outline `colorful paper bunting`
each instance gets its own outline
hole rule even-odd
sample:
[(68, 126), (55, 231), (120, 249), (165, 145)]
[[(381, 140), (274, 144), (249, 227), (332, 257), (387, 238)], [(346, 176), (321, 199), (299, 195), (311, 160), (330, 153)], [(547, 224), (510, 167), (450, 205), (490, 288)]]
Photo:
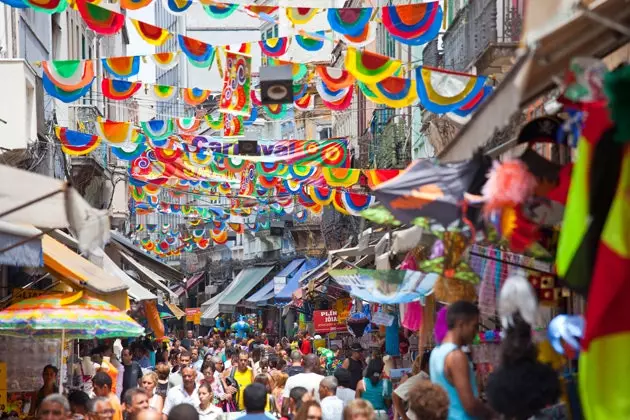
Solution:
[[(375, 197), (371, 195), (359, 194), (349, 192), (335, 191), (335, 196), (340, 198), (345, 211), (349, 214), (355, 216), (360, 216), (360, 213), (368, 208), (375, 203)], [(338, 205), (338, 201), (336, 198), (333, 202), (335, 208), (339, 209)]]
[(429, 111), (438, 114), (440, 114), (452, 111), (466, 104), (476, 97), (483, 88), (487, 79), (487, 76), (467, 75), (438, 69), (434, 69), (427, 67), (420, 67), (416, 69), (416, 81), (417, 93), (421, 103)]
[(310, 111), (314, 109), (314, 102), (315, 104), (314, 96), (310, 94), (307, 94), (300, 99), (294, 100), (294, 106), (297, 110), (304, 111)]
[(341, 111), (347, 109), (351, 104), (352, 99), (353, 95), (353, 91), (354, 87), (350, 86), (347, 88), (341, 90), (345, 92), (343, 97), (335, 101), (327, 101), (322, 99), (323, 104), (328, 108), (335, 111)]
[(75, 156), (84, 155), (96, 149), (100, 144), (100, 138), (96, 135), (87, 134), (71, 130), (61, 127), (56, 127), (55, 129), (56, 135), (60, 142), (62, 149), (66, 154)]
[(90, 59), (85, 61), (79, 60), (57, 60), (53, 61), (42, 61), (43, 72), (48, 76), (50, 83), (59, 88), (66, 91), (75, 91), (91, 84), (94, 78), (94, 70), (93, 63)]
[(136, 29), (139, 35), (143, 40), (151, 45), (158, 46), (162, 46), (165, 42), (170, 36), (170, 33), (165, 29), (134, 19), (130, 19), (133, 25)]
[(370, 84), (376, 83), (394, 75), (400, 68), (402, 64), (401, 62), (379, 54), (367, 51), (360, 52), (354, 48), (348, 47), (345, 60), (345, 68), (358, 80)]
[(244, 136), (244, 130), (243, 117), (241, 116), (229, 114), (223, 114), (223, 121), (224, 119), (223, 128), (223, 137), (240, 137)]
[(357, 35), (353, 35), (341, 34), (341, 40), (349, 46), (356, 48), (361, 48), (365, 47), (373, 42), (376, 38), (376, 34), (377, 22), (370, 22), (364, 27), (363, 32)]
[(263, 108), (267, 117), (273, 120), (279, 120), (284, 119), (287, 114), (287, 110), (288, 108), (286, 104), (271, 104), (269, 105), (264, 105)]
[(307, 191), (311, 199), (316, 203), (323, 206), (328, 205), (332, 202), (335, 190), (330, 188), (322, 187), (308, 187)]
[(111, 150), (113, 154), (117, 157), (122, 160), (128, 161), (132, 161), (140, 156), (146, 151), (148, 147), (146, 141), (139, 140), (135, 142), (127, 142), (120, 145), (120, 147), (112, 147)]
[(61, 13), (66, 10), (69, 4), (67, 0), (23, 0), (28, 6), (37, 11), (46, 13), (51, 14), (57, 13)]
[(175, 121), (178, 131), (185, 134), (192, 134), (198, 130), (201, 122), (199, 119), (192, 117), (186, 117), (182, 118), (177, 118)]
[(234, 13), (238, 9), (239, 5), (238, 4), (216, 3), (213, 2), (213, 4), (207, 5), (203, 5), (205, 12), (211, 17), (217, 19), (224, 19), (228, 17)]
[(281, 37), (279, 38), (267, 38), (269, 39), (259, 41), (260, 48), (263, 54), (270, 57), (280, 57), (286, 53), (290, 44), (288, 37)]
[(372, 85), (367, 85), (371, 92), (375, 93), (375, 97), (369, 98), (374, 102), (396, 108), (408, 107), (417, 102), (418, 97), (414, 80), (395, 77), (389, 77)]
[(193, 66), (201, 68), (207, 68), (211, 66), (215, 56), (215, 48), (209, 44), (203, 42), (195, 39), (180, 35), (178, 35), (179, 46)]
[(91, 3), (87, 0), (75, 0), (75, 3), (81, 16), (88, 27), (96, 33), (102, 35), (113, 35), (119, 32), (125, 24), (125, 16), (122, 14), (96, 5)]
[(167, 101), (172, 99), (176, 97), (178, 90), (175, 86), (161, 85), (152, 85), (151, 92), (154, 98), (159, 101)]
[(418, 46), (426, 43), (434, 39), (438, 34), (442, 26), (443, 14), (442, 9), (438, 1), (434, 2), (393, 6), (386, 6), (382, 8), (382, 21), (384, 26), (396, 40), (404, 44)]
[(223, 129), (224, 125), (223, 115), (220, 115), (215, 121), (211, 115), (207, 114), (206, 113), (205, 118), (205, 119), (209, 127), (215, 130), (219, 130)]
[(330, 25), (333, 30), (341, 34), (355, 36), (360, 35), (370, 20), (372, 15), (372, 8), (346, 8), (338, 9), (332, 8), (328, 10), (327, 17)]
[(24, 1), (26, 0), (0, 0), (1, 2), (10, 6), (10, 7), (22, 9), (23, 8), (27, 8), (30, 6)]
[(157, 53), (150, 56), (155, 65), (163, 71), (167, 71), (177, 66), (178, 62), (179, 52), (164, 52), (162, 53)]
[(337, 90), (330, 89), (324, 84), (323, 80), (319, 79), (316, 82), (316, 89), (321, 98), (326, 101), (330, 102), (334, 102), (339, 101), (345, 98), (348, 92), (351, 88), (351, 86)]
[(141, 9), (149, 5), (154, 0), (120, 0), (120, 2), (121, 8), (129, 10), (136, 10)]
[(51, 96), (55, 98), (60, 100), (65, 103), (70, 103), (75, 101), (79, 99), (89, 92), (91, 88), (91, 82), (87, 85), (81, 88), (72, 90), (65, 90), (56, 86), (49, 78), (45, 72), (43, 75), (43, 86), (46, 92)]
[(355, 185), (358, 183), (361, 172), (360, 170), (349, 168), (339, 168), (321, 167), (322, 173), (328, 185), (334, 187), (350, 187)]
[(134, 95), (142, 86), (142, 82), (133, 82), (122, 80), (111, 79), (103, 78), (101, 85), (103, 95), (107, 98), (114, 100), (124, 100), (128, 99)]
[(201, 104), (207, 100), (211, 93), (211, 91), (197, 88), (182, 88), (182, 96), (185, 103), (192, 106), (196, 106)]
[(315, 8), (289, 7), (285, 9), (288, 20), (294, 25), (303, 25), (309, 22), (319, 13), (319, 9)]
[[(324, 39), (318, 39), (308, 36), (299, 35), (295, 35), (295, 42), (303, 49), (310, 52), (314, 52), (318, 51), (322, 49), (324, 45)], [(315, 33), (322, 37), (326, 36), (324, 31), (318, 31)]]
[(99, 137), (103, 140), (113, 145), (127, 143), (131, 143), (136, 133), (131, 123), (123, 122), (123, 123), (111, 121), (96, 121), (96, 130)]
[(475, 111), (487, 97), (491, 95), (493, 88), (490, 86), (484, 86), (484, 88), (472, 99), (467, 103), (456, 109), (451, 112), (460, 117), (466, 117)]
[(162, 0), (163, 7), (170, 13), (176, 16), (183, 15), (190, 7), (193, 3), (193, 0)]
[(123, 57), (117, 57), (105, 58), (101, 59), (104, 70), (108, 72), (112, 76), (125, 79), (137, 75), (140, 69), (140, 56), (125, 56)]
[(172, 120), (169, 119), (165, 120), (152, 120), (140, 123), (141, 127), (143, 131), (150, 139), (155, 140), (162, 140), (167, 138), (174, 133), (174, 126)]
[(325, 86), (332, 90), (339, 90), (347, 87), (354, 84), (355, 80), (354, 76), (346, 70), (338, 68), (323, 66), (317, 66), (316, 69), (317, 74), (318, 74)]

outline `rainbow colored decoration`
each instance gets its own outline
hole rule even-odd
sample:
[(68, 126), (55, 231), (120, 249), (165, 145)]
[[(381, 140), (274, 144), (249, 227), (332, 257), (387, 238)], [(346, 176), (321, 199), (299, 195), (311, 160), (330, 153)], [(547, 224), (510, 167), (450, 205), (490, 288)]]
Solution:
[(299, 223), (303, 223), (307, 221), (308, 217), (308, 211), (306, 210), (303, 210), (296, 212), (293, 217), (294, 222)]
[(377, 22), (369, 22), (365, 27), (363, 31), (359, 34), (354, 36), (345, 34), (341, 34), (341, 40), (349, 46), (356, 48), (362, 48), (368, 45), (374, 41), (376, 37)]
[(207, 68), (211, 66), (215, 56), (215, 48), (208, 44), (198, 40), (184, 36), (178, 34), (178, 42), (181, 49), (193, 66), (201, 68)]
[(319, 205), (324, 206), (329, 205), (332, 201), (335, 190), (330, 188), (322, 187), (311, 187), (307, 187), (307, 192), (312, 201)]
[(336, 90), (330, 89), (324, 84), (323, 80), (319, 79), (315, 82), (316, 89), (322, 100), (329, 102), (336, 102), (346, 98), (347, 92), (351, 89), (352, 85), (348, 86), (348, 87)]
[(349, 214), (355, 216), (360, 216), (360, 213), (375, 203), (375, 197), (371, 195), (354, 193), (341, 191), (335, 191), (335, 199), (332, 201), (335, 208), (339, 209), (337, 197), (339, 197), (345, 211)]
[(162, 0), (162, 4), (167, 11), (173, 15), (177, 16), (182, 15), (188, 10), (193, 3), (193, 0)]
[(350, 187), (356, 185), (358, 182), (361, 174), (361, 170), (349, 168), (340, 168), (322, 167), (321, 170), (325, 180), (328, 185), (332, 187)]
[(316, 72), (326, 86), (327, 87), (332, 90), (339, 90), (355, 84), (355, 77), (346, 70), (338, 68), (323, 66), (316, 66)]
[(176, 97), (178, 90), (175, 86), (161, 85), (151, 85), (151, 92), (154, 98), (159, 101), (167, 101), (172, 99)]
[(363, 32), (365, 27), (371, 19), (373, 8), (346, 8), (338, 9), (332, 8), (328, 9), (327, 16), (328, 21), (332, 29), (337, 33), (346, 35), (355, 36), (359, 35)]
[(374, 93), (375, 97), (370, 97), (370, 100), (378, 104), (386, 105), (395, 108), (409, 107), (418, 101), (418, 97), (415, 84), (415, 80), (395, 77), (389, 77), (372, 85), (367, 85), (371, 92)]
[(294, 101), (296, 101), (304, 97), (308, 92), (308, 85), (306, 84), (294, 84), (293, 87), (293, 97)]
[[(227, 113), (235, 115), (246, 116), (250, 114), (250, 103), (251, 57), (226, 50), (226, 70), (224, 73), (224, 81), (219, 106), (220, 112)], [(242, 127), (242, 120), (239, 125)]]
[(120, 0), (120, 4), (121, 8), (129, 10), (136, 10), (141, 9), (149, 5), (154, 0)]
[[(486, 76), (471, 75), (447, 71), (440, 69), (435, 69), (423, 66), (416, 69), (416, 83), (417, 93), (421, 103), (428, 111), (436, 114), (440, 114), (452, 111), (468, 103), (482, 91), (487, 80)], [(453, 92), (454, 86), (458, 90)]]
[(143, 40), (151, 45), (158, 46), (162, 46), (165, 42), (171, 35), (168, 31), (162, 28), (134, 19), (130, 19), (132, 23), (139, 35)]
[(162, 53), (157, 53), (150, 56), (155, 65), (163, 71), (167, 71), (177, 66), (178, 62), (179, 52), (164, 52)]
[(223, 116), (223, 137), (240, 137), (244, 136), (244, 130), (243, 117), (239, 115), (235, 115), (224, 113)]
[(165, 120), (152, 120), (140, 123), (142, 130), (150, 139), (155, 140), (163, 140), (174, 134), (174, 127), (173, 122), (170, 118)]
[(460, 117), (466, 117), (475, 111), (487, 97), (491, 95), (494, 89), (490, 86), (484, 86), (484, 88), (472, 99), (470, 101), (459, 108), (450, 112)]
[(192, 134), (198, 130), (201, 122), (200, 120), (194, 117), (185, 117), (181, 118), (177, 118), (175, 121), (178, 131), (185, 134)]
[(352, 99), (353, 95), (353, 91), (354, 87), (350, 86), (341, 90), (345, 93), (343, 97), (335, 101), (329, 101), (322, 99), (323, 104), (328, 108), (335, 111), (341, 111), (347, 109), (351, 104)]
[(118, 147), (111, 147), (112, 153), (117, 157), (122, 160), (131, 161), (137, 158), (143, 154), (147, 150), (148, 146), (146, 141), (138, 141), (131, 143), (132, 142), (122, 144)]
[(133, 82), (122, 80), (111, 79), (103, 78), (101, 85), (103, 95), (107, 98), (114, 100), (124, 100), (128, 99), (134, 95), (142, 86), (142, 82)]
[(366, 51), (360, 52), (354, 48), (348, 46), (345, 61), (345, 68), (359, 81), (370, 84), (376, 83), (394, 75), (400, 68), (402, 64), (401, 62), (373, 52)]
[(203, 7), (206, 13), (211, 17), (217, 19), (224, 19), (228, 17), (234, 13), (238, 9), (239, 5), (237, 4), (221, 3), (217, 3), (213, 2), (213, 4), (207, 5), (204, 4)]
[(286, 37), (281, 37), (277, 38), (267, 38), (269, 39), (259, 41), (260, 48), (263, 54), (270, 57), (280, 57), (286, 53), (290, 44), (290, 38)]
[[(303, 49), (307, 51), (312, 52), (318, 51), (322, 49), (324, 45), (324, 39), (318, 39), (305, 35), (295, 35), (294, 39), (297, 44)], [(317, 31), (316, 34), (322, 37), (322, 38), (326, 36), (324, 31)]]
[(256, 5), (248, 5), (244, 7), (244, 8), (247, 13), (251, 16), (255, 17), (259, 17), (260, 14), (271, 15), (277, 11), (279, 7), (278, 6)]
[(285, 8), (287, 19), (294, 25), (303, 25), (309, 22), (318, 14), (320, 10), (316, 8), (290, 7)]
[(73, 102), (79, 99), (89, 92), (91, 88), (91, 82), (87, 85), (79, 89), (67, 90), (58, 87), (51, 81), (46, 73), (43, 73), (43, 86), (46, 92), (51, 96), (65, 103)]
[(98, 136), (103, 140), (112, 145), (115, 145), (127, 143), (132, 143), (134, 138), (137, 134), (131, 123), (124, 122), (104, 121), (98, 121), (95, 123)]
[(424, 44), (434, 39), (438, 34), (441, 28), (443, 19), (443, 11), (438, 1), (427, 3), (411, 4), (395, 6), (386, 6), (382, 8), (382, 21), (385, 27), (396, 40), (404, 44), (416, 46)]
[(104, 58), (101, 60), (104, 69), (112, 76), (125, 79), (137, 75), (140, 69), (140, 56), (125, 56), (121, 57)]
[(62, 127), (55, 127), (55, 133), (61, 144), (62, 149), (66, 154), (75, 156), (84, 155), (96, 149), (100, 144), (100, 139), (97, 135), (93, 135), (70, 130)]
[(81, 16), (88, 27), (96, 33), (102, 35), (113, 35), (119, 32), (125, 24), (125, 17), (124, 15), (96, 5), (86, 0), (75, 0), (75, 3)]
[(223, 117), (221, 114), (220, 118), (214, 119), (213, 118), (210, 114), (206, 114), (205, 117), (204, 117), (208, 126), (214, 130), (219, 130), (223, 129), (224, 125), (224, 122)]
[(30, 6), (24, 1), (26, 0), (0, 0), (1, 2), (10, 6), (10, 7), (17, 8), (27, 8)]
[(56, 60), (52, 61), (43, 61), (42, 64), (43, 71), (53, 85), (65, 91), (75, 91), (91, 84), (94, 78), (94, 70), (93, 61), (89, 60)]
[(260, 106), (262, 105), (262, 102), (259, 96), (259, 92), (257, 90), (253, 89), (251, 89), (250, 92), (250, 98), (253, 105)]
[(294, 106), (297, 110), (302, 111), (310, 111), (314, 109), (314, 102), (315, 104), (314, 96), (310, 94), (307, 94), (300, 99), (294, 100)]
[(229, 228), (233, 231), (238, 234), (240, 234), (244, 233), (244, 225), (239, 223), (235, 223), (229, 222), (228, 223)]
[(61, 13), (67, 9), (69, 2), (66, 0), (24, 0), (24, 3), (36, 11), (43, 12), (48, 14)]
[(271, 104), (262, 106), (268, 118), (272, 120), (280, 120), (286, 117), (288, 108), (287, 104)]
[(228, 234), (227, 230), (222, 230), (212, 229), (210, 232), (210, 236), (213, 241), (217, 244), (224, 244), (226, 243), (228, 238)]
[(182, 88), (182, 96), (185, 103), (192, 106), (196, 106), (201, 104), (207, 100), (211, 93), (211, 91), (197, 88)]

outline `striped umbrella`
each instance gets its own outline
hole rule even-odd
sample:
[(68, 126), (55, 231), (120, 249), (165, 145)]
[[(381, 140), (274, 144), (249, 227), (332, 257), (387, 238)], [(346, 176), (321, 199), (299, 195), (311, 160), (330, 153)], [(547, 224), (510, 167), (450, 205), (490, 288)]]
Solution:
[(72, 293), (44, 295), (24, 300), (12, 305), (0, 312), (0, 335), (8, 335), (22, 337), (31, 337), (76, 339), (137, 337), (144, 334), (144, 328), (137, 323), (123, 311), (108, 303), (80, 292)]

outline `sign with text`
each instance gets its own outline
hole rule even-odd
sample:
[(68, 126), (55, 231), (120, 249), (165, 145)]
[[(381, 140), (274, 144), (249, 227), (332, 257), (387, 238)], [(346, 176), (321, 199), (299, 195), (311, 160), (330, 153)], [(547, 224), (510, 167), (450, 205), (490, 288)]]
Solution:
[(316, 333), (327, 333), (339, 331), (344, 331), (346, 328), (346, 326), (338, 324), (337, 315), (337, 311), (333, 310), (314, 310), (313, 313), (313, 319), (314, 329)]
[(199, 308), (186, 308), (185, 311), (186, 317), (186, 321), (189, 322), (194, 322), (197, 315), (197, 314), (201, 315), (201, 309)]
[(352, 298), (341, 298), (336, 301), (337, 322), (339, 324), (345, 324), (350, 315), (350, 311), (352, 303)]

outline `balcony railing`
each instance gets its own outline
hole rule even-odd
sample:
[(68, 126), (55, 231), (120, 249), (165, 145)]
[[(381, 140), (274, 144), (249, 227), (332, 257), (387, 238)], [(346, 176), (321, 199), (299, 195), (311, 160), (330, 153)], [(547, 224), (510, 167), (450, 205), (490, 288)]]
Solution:
[(485, 53), (490, 46), (515, 46), (519, 42), (522, 28), (524, 6), (525, 0), (471, 0), (458, 14), (447, 30), (443, 37), (444, 61), (444, 68), (459, 71), (467, 71)]

